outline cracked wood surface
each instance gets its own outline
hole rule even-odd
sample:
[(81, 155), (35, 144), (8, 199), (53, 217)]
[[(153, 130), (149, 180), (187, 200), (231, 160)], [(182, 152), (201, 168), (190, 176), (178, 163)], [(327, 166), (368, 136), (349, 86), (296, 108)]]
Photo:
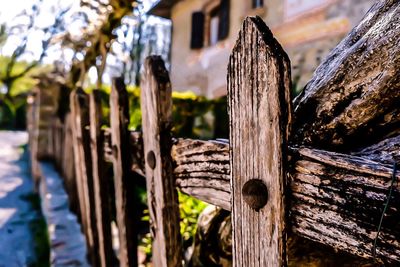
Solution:
[(178, 197), (175, 185), (175, 180), (173, 174), (173, 165), (170, 151), (172, 144), (171, 136), (172, 120), (172, 95), (170, 79), (161, 57), (157, 56), (151, 56), (145, 59), (142, 76), (141, 89), (141, 103), (143, 130), (143, 138), (146, 180), (147, 188), (147, 199), (150, 216), (150, 230), (153, 238), (152, 257), (152, 263), (156, 266), (164, 267), (171, 266), (181, 266), (183, 250), (182, 247), (182, 239), (180, 233), (180, 219)]
[(312, 78), (303, 91), (294, 101), (294, 143), (332, 150), (346, 151), (367, 146), (400, 133), (400, 7), (400, 1), (394, 0), (383, 0), (377, 2), (367, 13), (360, 23), (348, 35), (325, 59), (317, 69)]
[(287, 239), (286, 204), (287, 140), (291, 123), (290, 94), (291, 83), (289, 58), (263, 21), (258, 17), (248, 17), (244, 21), (237, 40), (229, 59), (228, 68), (228, 100), (229, 122), (231, 199), (233, 266), (287, 266)]
[[(392, 164), (386, 164), (385, 159), (391, 162), (387, 155), (392, 151), (396, 151), (398, 143), (390, 139), (381, 143), (386, 145), (384, 150), (381, 144), (379, 151), (382, 156), (382, 161), (376, 154), (373, 161), (367, 157), (358, 156), (307, 148), (291, 148), (289, 152), (291, 157), (290, 180), (290, 190), (292, 194), (289, 209), (292, 230), (305, 237), (366, 258), (372, 258), (371, 248), (390, 183), (392, 171)], [(175, 165), (174, 174), (177, 187), (182, 191), (214, 205), (230, 210), (229, 157), (229, 146), (227, 140), (209, 141), (186, 139), (176, 139), (171, 151), (171, 155)], [(396, 185), (391, 205), (385, 217), (383, 228), (380, 236), (382, 241), (378, 243), (378, 256), (400, 263), (400, 245), (397, 238), (400, 234), (400, 229), (396, 221), (400, 220), (400, 212), (397, 208), (400, 195), (400, 187)], [(135, 136), (139, 137), (140, 133), (135, 132)], [(396, 177), (400, 180), (400, 172)], [(141, 143), (138, 139), (134, 143)]]

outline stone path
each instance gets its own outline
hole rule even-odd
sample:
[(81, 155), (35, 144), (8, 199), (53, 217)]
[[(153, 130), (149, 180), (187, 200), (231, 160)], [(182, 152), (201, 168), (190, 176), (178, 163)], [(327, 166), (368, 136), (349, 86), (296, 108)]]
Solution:
[(50, 259), (51, 265), (59, 267), (64, 266), (89, 266), (86, 257), (86, 253), (87, 251), (84, 238), (76, 216), (69, 210), (68, 198), (63, 186), (62, 179), (51, 163), (41, 162), (40, 167), (43, 179), (40, 186), (40, 193), (42, 200), (42, 209), (47, 222), (50, 239), (51, 253)]
[[(23, 146), (27, 143), (28, 135), (24, 132), (0, 131), (0, 267), (11, 267), (30, 266), (37, 261), (35, 253), (35, 242), (30, 225), (42, 215), (32, 207), (31, 199), (34, 194), (34, 186), (31, 178), (27, 152), (24, 152)], [(39, 163), (43, 177), (40, 186), (41, 208), (47, 224), (50, 242), (50, 262), (52, 266), (89, 266), (86, 259), (86, 249), (85, 242), (75, 215), (70, 212), (66, 193), (63, 187), (61, 178), (50, 163)]]
[(27, 134), (24, 132), (18, 132), (0, 131), (0, 267), (13, 267), (26, 266), (35, 261), (34, 246), (34, 242), (29, 225), (31, 221), (37, 218), (38, 213), (32, 209), (31, 204), (28, 200), (30, 195), (34, 192), (34, 187), (29, 172), (28, 157), (26, 152), (25, 154), (22, 146), (27, 143)]

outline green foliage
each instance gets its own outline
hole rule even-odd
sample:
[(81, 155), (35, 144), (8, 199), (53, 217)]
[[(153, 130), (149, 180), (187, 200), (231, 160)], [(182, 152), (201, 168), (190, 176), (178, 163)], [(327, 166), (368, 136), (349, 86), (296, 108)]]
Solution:
[[(178, 191), (178, 195), (180, 214), (180, 230), (183, 242), (184, 249), (187, 249), (192, 243), (196, 232), (197, 226), (197, 220), (200, 214), (204, 209), (207, 205), (207, 204), (197, 199), (185, 194)], [(146, 233), (140, 240), (139, 244), (140, 248), (146, 255), (147, 261), (150, 261), (152, 254), (152, 238), (150, 233)], [(142, 217), (142, 221), (149, 221), (149, 213), (148, 209), (145, 209)]]
[(197, 199), (185, 194), (179, 192), (178, 195), (179, 200), (180, 216), (181, 221), (180, 224), (181, 233), (183, 240), (184, 244), (184, 248), (188, 247), (192, 244), (194, 236), (196, 232), (197, 226), (197, 220), (200, 214), (204, 209), (207, 205), (207, 204)]
[[(172, 114), (173, 124), (172, 133), (174, 137), (181, 137), (202, 139), (223, 138), (228, 138), (228, 118), (226, 97), (211, 100), (201, 96), (197, 96), (191, 92), (172, 92), (173, 106), (173, 110)], [(133, 86), (127, 86), (129, 101), (130, 122), (129, 127), (130, 130), (141, 130), (141, 120), (142, 116), (140, 104), (140, 88)], [(108, 85), (103, 85), (100, 89), (103, 93), (102, 98), (103, 116), (105, 118), (102, 125), (109, 126), (109, 95), (112, 88)], [(95, 87), (92, 86), (84, 90), (89, 93)]]
[[(0, 128), (15, 128), (19, 129), (25, 127), (25, 115), (20, 112), (26, 110), (26, 95), (38, 82), (35, 76), (51, 70), (51, 67), (47, 66), (38, 66), (29, 70), (27, 73), (23, 73), (29, 64), (24, 61), (18, 61), (14, 63), (10, 73), (7, 73), (7, 67), (12, 59), (10, 57), (0, 56)], [(18, 78), (10, 80), (10, 77), (14, 77), (18, 76)], [(20, 76), (21, 72), (24, 74)]]
[[(14, 97), (21, 94), (26, 93), (35, 85), (37, 84), (38, 80), (34, 78), (34, 76), (47, 71), (51, 70), (51, 66), (40, 66), (33, 68), (20, 77), (14, 80), (11, 86), (11, 88), (7, 88), (7, 92), (10, 96)], [(10, 77), (18, 76), (26, 70), (30, 63), (23, 61), (19, 61), (15, 62), (9, 74), (7, 74), (7, 67), (11, 62), (12, 58), (7, 56), (0, 56), (0, 82), (1, 86), (5, 86), (7, 81), (4, 81)], [(9, 75), (9, 77), (6, 76)]]

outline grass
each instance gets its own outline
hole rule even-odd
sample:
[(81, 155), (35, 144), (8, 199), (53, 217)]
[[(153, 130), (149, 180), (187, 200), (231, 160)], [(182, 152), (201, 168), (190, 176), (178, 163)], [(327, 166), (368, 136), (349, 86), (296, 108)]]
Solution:
[(40, 198), (38, 194), (34, 193), (30, 193), (23, 196), (22, 198), (26, 201), (30, 203), (31, 207), (31, 211), (35, 212), (36, 216), (29, 221), (29, 227), (33, 237), (34, 243), (34, 250), (36, 258), (33, 262), (29, 263), (29, 267), (50, 267), (50, 245), (46, 222), (43, 216), (41, 209)]

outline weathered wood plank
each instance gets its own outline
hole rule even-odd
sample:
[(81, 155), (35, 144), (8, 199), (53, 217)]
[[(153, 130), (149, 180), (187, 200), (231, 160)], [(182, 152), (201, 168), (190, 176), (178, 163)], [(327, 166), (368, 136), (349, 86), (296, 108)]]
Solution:
[[(390, 167), (382, 165), (377, 169), (376, 164), (367, 159), (329, 152), (305, 149), (299, 149), (300, 158), (294, 164), (295, 169), (292, 175), (291, 190), (292, 194), (291, 207), (291, 215), (294, 231), (308, 238), (357, 255), (368, 258), (372, 257), (372, 247), (390, 184), (392, 171)], [(381, 259), (400, 261), (398, 236), (400, 235), (400, 227), (396, 222), (400, 219), (399, 204), (399, 186), (396, 186), (390, 206), (386, 213), (383, 226), (378, 244), (378, 255)], [(333, 161), (341, 156), (341, 166), (337, 166)], [(326, 160), (332, 155), (332, 160)], [(399, 173), (396, 178), (400, 178)]]
[(138, 262), (137, 255), (137, 230), (135, 227), (135, 184), (131, 169), (130, 148), (128, 127), (129, 123), (129, 105), (127, 92), (122, 78), (114, 78), (110, 98), (110, 113), (111, 135), (111, 145), (112, 143), (115, 196), (116, 212), (120, 246), (119, 255), (120, 266), (124, 267), (137, 266)]
[[(391, 166), (378, 163), (365, 158), (307, 148), (300, 148), (291, 150), (295, 168), (291, 170), (292, 180), (290, 190), (292, 192), (290, 212), (291, 216), (292, 228), (295, 232), (308, 238), (357, 255), (368, 258), (372, 258), (371, 247), (376, 234), (377, 226), (390, 183), (392, 170)], [(229, 165), (223, 164), (229, 159), (223, 151), (217, 157), (215, 151), (222, 150), (221, 145), (210, 142), (185, 139), (174, 144), (173, 153), (177, 163), (176, 172), (182, 162), (186, 161), (201, 167), (194, 172), (183, 173), (187, 177), (201, 175), (198, 179), (190, 178), (185, 182), (180, 180), (181, 173), (175, 173), (178, 185), (189, 194), (196, 196), (200, 195), (202, 200), (222, 207), (229, 210), (231, 206), (227, 207), (216, 202), (229, 203), (230, 193), (225, 192), (229, 185), (225, 178), (224, 171), (217, 173), (211, 170), (212, 180), (207, 173), (210, 169), (206, 162), (222, 163), (227, 173)], [(400, 261), (399, 253), (400, 249), (397, 238), (400, 234), (397, 222), (400, 217), (400, 212), (397, 208), (400, 204), (397, 199), (400, 194), (400, 186), (396, 184), (393, 198), (385, 217), (377, 254), (384, 259)], [(200, 154), (213, 156), (199, 158)], [(197, 187), (197, 183), (201, 183), (205, 187)], [(400, 180), (400, 173), (395, 176)], [(324, 230), (331, 229), (329, 233)], [(224, 149), (228, 149), (227, 144)], [(182, 154), (186, 156), (178, 156)]]
[(89, 96), (90, 124), (91, 152), (94, 194), (95, 202), (96, 224), (97, 228), (99, 249), (98, 253), (99, 257), (99, 266), (107, 267), (108, 266), (112, 266), (114, 258), (114, 252), (112, 247), (111, 226), (111, 222), (110, 218), (111, 212), (109, 205), (110, 201), (109, 188), (109, 180), (105, 172), (105, 164), (103, 149), (103, 136), (101, 130), (102, 109), (101, 104), (101, 96), (99, 90), (93, 90)]
[(71, 115), (71, 113), (67, 113), (65, 118), (64, 131), (63, 141), (62, 145), (62, 149), (63, 155), (61, 164), (62, 172), (62, 176), (64, 180), (69, 198), (70, 202), (70, 206), (73, 212), (75, 212), (82, 222), (80, 208), (79, 196), (79, 192), (77, 186), (77, 180), (75, 176), (75, 166), (74, 145), (72, 127), (73, 121)]
[(228, 96), (230, 128), (230, 151), (232, 220), (233, 234), (232, 241), (234, 266), (287, 266), (286, 243), (286, 206), (285, 202), (286, 172), (286, 152), (288, 133), (288, 127), (290, 120), (290, 73), (289, 59), (264, 22), (259, 18), (247, 17), (244, 22), (237, 41), (230, 56), (228, 67)]
[(334, 50), (329, 54), (315, 72), (313, 77), (304, 90), (295, 100), (294, 140), (298, 145), (303, 144), (310, 146), (332, 150), (350, 151), (355, 148), (361, 148), (376, 143), (384, 138), (400, 134), (400, 21), (400, 1), (383, 0), (377, 2), (368, 12), (362, 20)]
[(54, 147), (55, 148), (54, 155), (55, 161), (58, 169), (61, 169), (61, 164), (63, 156), (63, 151), (62, 149), (64, 132), (64, 128), (59, 118), (57, 117), (54, 122), (54, 124), (53, 126), (55, 130)]
[(97, 255), (99, 243), (98, 245), (96, 222), (95, 205), (93, 185), (92, 164), (90, 146), (90, 133), (87, 128), (89, 125), (89, 97), (80, 87), (71, 93), (71, 98), (70, 105), (73, 121), (72, 125), (73, 137), (73, 142), (75, 158), (75, 164), (77, 184), (79, 197), (82, 202), (80, 205), (81, 209), (82, 223), (85, 229), (84, 233), (87, 239), (90, 261), (92, 265), (97, 266), (98, 264), (98, 259)]
[(39, 98), (40, 92), (38, 89), (34, 89), (30, 94), (27, 99), (27, 128), (29, 135), (29, 141), (30, 161), (31, 173), (35, 186), (35, 190), (37, 191), (39, 187), (40, 177), (41, 177), (38, 162), (37, 154), (38, 148), (39, 116), (39, 107), (40, 103)]
[(229, 156), (229, 145), (211, 141), (207, 141), (184, 139), (178, 139), (172, 148), (171, 154), (175, 164), (174, 173), (176, 181), (176, 186), (183, 192), (211, 204), (230, 210), (230, 195)]
[[(366, 158), (307, 148), (291, 149), (291, 153), (294, 163), (294, 167), (291, 171), (292, 180), (290, 189), (292, 193), (290, 209), (292, 228), (295, 232), (308, 238), (366, 258), (372, 258), (371, 248), (376, 232), (378, 223), (390, 184), (392, 170), (391, 166), (372, 161)], [(230, 192), (225, 192), (229, 185), (225, 178), (225, 172), (229, 173), (229, 167), (225, 162), (229, 159), (224, 150), (228, 150), (228, 145), (215, 144), (209, 141), (204, 141), (183, 139), (178, 141), (174, 146), (172, 155), (176, 162), (175, 174), (178, 186), (185, 192), (208, 202), (230, 210), (229, 200)], [(386, 214), (377, 253), (382, 259), (400, 262), (399, 252), (400, 248), (398, 240), (400, 229), (396, 222), (400, 219), (400, 212), (397, 207), (399, 206), (400, 186), (396, 184), (391, 204)], [(185, 161), (198, 166), (195, 172), (190, 172), (190, 167), (182, 173), (176, 172)], [(207, 163), (209, 162), (218, 165), (219, 162), (226, 170), (215, 172)], [(219, 204), (217, 201), (228, 204), (228, 206)], [(197, 187), (197, 183), (204, 185), (204, 187)], [(395, 176), (400, 180), (400, 173)], [(387, 158), (384, 153), (383, 159)]]
[[(81, 167), (81, 163), (83, 156), (83, 150), (80, 144), (78, 130), (79, 128), (83, 128), (80, 125), (81, 122), (79, 112), (79, 106), (78, 102), (79, 100), (79, 96), (75, 90), (70, 93), (70, 106), (71, 114), (70, 112), (71, 128), (71, 138), (73, 150), (73, 155), (75, 171), (75, 175), (74, 176), (76, 180), (75, 182), (77, 191), (79, 208), (80, 214), (80, 218), (84, 234), (87, 235), (88, 220), (86, 215), (87, 210), (85, 200), (86, 200), (84, 190), (83, 180), (82, 176), (84, 175)], [(87, 238), (87, 244), (89, 244), (89, 238)]]
[[(289, 150), (294, 165), (290, 170), (292, 181), (290, 186), (291, 196), (290, 219), (293, 231), (305, 237), (366, 258), (372, 258), (371, 246), (375, 237), (378, 223), (390, 184), (393, 160), (398, 159), (397, 144), (396, 138), (391, 138), (360, 152), (358, 156), (307, 148), (293, 148)], [(172, 147), (171, 154), (175, 164), (174, 174), (177, 186), (181, 191), (207, 202), (221, 207), (230, 211), (229, 163), (229, 147), (226, 142), (206, 141), (186, 139), (177, 139)], [(400, 234), (399, 224), (395, 222), (400, 219), (400, 213), (398, 200), (400, 196), (400, 186), (395, 183), (395, 189), (391, 203), (384, 220), (385, 225), (381, 232), (378, 244), (378, 256), (389, 261), (400, 262), (400, 258), (396, 251), (400, 251), (397, 238)], [(342, 231), (338, 232), (345, 225), (351, 225)], [(331, 232), (325, 234), (325, 229), (331, 229)], [(400, 172), (396, 176), (400, 181)], [(347, 238), (343, 240), (343, 233)], [(140, 138), (140, 134), (134, 134)]]
[(172, 104), (171, 85), (168, 73), (165, 68), (163, 60), (158, 56), (150, 56), (145, 61), (142, 75), (141, 88), (141, 101), (143, 132), (143, 138), (145, 161), (148, 206), (150, 215), (150, 226), (153, 239), (152, 256), (152, 261), (155, 266), (182, 266), (182, 242), (180, 234), (179, 209), (178, 198), (174, 180), (172, 160), (170, 151), (172, 144), (171, 134), (172, 122)]

